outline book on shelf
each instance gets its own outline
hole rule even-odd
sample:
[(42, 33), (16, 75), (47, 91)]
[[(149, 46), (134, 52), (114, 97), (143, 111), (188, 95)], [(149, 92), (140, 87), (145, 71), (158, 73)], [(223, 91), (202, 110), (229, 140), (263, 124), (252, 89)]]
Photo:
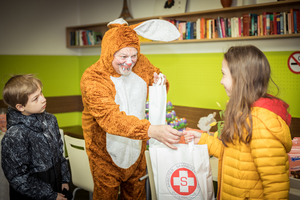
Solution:
[(186, 23), (186, 35), (185, 39), (191, 39), (191, 22), (189, 21), (187, 22)]
[(251, 36), (257, 36), (257, 14), (250, 14), (251, 20)]
[(244, 18), (240, 17), (238, 19), (238, 24), (239, 28), (238, 26), (239, 37), (242, 37), (243, 35), (243, 19)]
[(257, 33), (259, 37), (261, 34), (261, 26), (260, 15), (258, 15), (257, 18), (257, 25), (258, 29), (257, 27)]
[(291, 26), (292, 28), (291, 19), (291, 14), (292, 13), (288, 12), (288, 33), (291, 34), (292, 34), (292, 31)]
[(196, 22), (193, 22), (193, 39), (197, 39), (197, 33)]
[(216, 22), (217, 22), (218, 32), (218, 36), (219, 38), (223, 38), (223, 36), (221, 26), (221, 22), (220, 17), (217, 17)]
[(225, 19), (221, 17), (220, 20), (221, 27), (220, 25), (221, 28), (222, 36), (224, 38), (226, 38), (225, 27), (224, 20)]
[(70, 44), (71, 46), (75, 46), (76, 45), (75, 42), (75, 32), (73, 31), (71, 32), (70, 33)]
[(227, 25), (228, 29), (227, 27), (227, 33), (228, 37), (232, 37), (232, 29), (233, 31), (232, 24), (232, 18), (228, 18), (227, 21)]
[(214, 21), (213, 23), (214, 27), (213, 30), (214, 34), (213, 32), (213, 38), (219, 38), (218, 32), (217, 19), (212, 20)]
[(211, 39), (211, 36), (210, 31), (211, 33), (210, 19), (206, 20), (206, 32), (205, 30), (206, 34), (206, 38), (208, 39)]
[(205, 33), (206, 29), (205, 26), (206, 28), (206, 19), (205, 18), (201, 18), (200, 31), (200, 35), (201, 39), (207, 38), (206, 37), (206, 31)]
[(251, 23), (250, 18), (251, 14), (243, 14), (243, 36), (251, 36), (250, 33), (251, 28), (250, 23)]
[(300, 33), (300, 7), (299, 10), (296, 10), (296, 18), (295, 16), (297, 23), (296, 22), (297, 25), (297, 33)]
[(298, 9), (291, 9), (291, 13), (293, 10), (293, 21), (294, 23), (293, 22), (294, 29), (294, 33), (300, 33), (300, 13)]
[(100, 44), (102, 39), (102, 36), (101, 32), (97, 32), (90, 30), (77, 30), (75, 31), (71, 31), (70, 34), (70, 45), (72, 46), (76, 46), (93, 45)]
[(277, 13), (275, 12), (273, 12), (273, 22), (272, 20), (273, 26), (273, 34), (276, 35), (277, 35)]
[(297, 10), (292, 8), (290, 9), (291, 19), (291, 33), (295, 33), (294, 22), (294, 10)]
[(273, 13), (271, 12), (263, 12), (262, 17), (263, 15), (263, 35), (270, 35), (268, 33), (268, 29), (267, 31), (268, 27), (266, 26), (270, 26), (270, 21), (268, 22), (267, 20), (269, 19), (266, 19), (271, 17), (269, 16)]
[[(223, 38), (230, 37), (257, 36), (287, 34), (300, 33), (300, 13), (299, 9), (292, 8), (285, 12), (263, 12), (259, 14), (249, 13), (245, 13), (241, 16), (228, 18), (227, 17), (207, 18), (199, 18), (194, 21), (184, 21), (172, 19), (168, 19), (168, 21), (176, 26), (180, 32), (180, 36), (178, 40), (205, 39)], [(92, 34), (94, 38), (97, 33), (86, 31), (87, 36), (87, 41), (89, 45), (93, 45), (93, 41), (91, 40)], [(71, 45), (78, 43), (79, 45), (86, 44), (86, 40), (79, 41), (73, 41), (72, 38), (75, 36), (70, 36), (71, 38)], [(85, 34), (84, 32), (81, 34)]]
[(279, 13), (277, 13), (276, 21), (277, 23), (277, 34), (280, 34), (281, 33), (280, 28), (281, 28), (280, 23), (281, 14)]
[(201, 32), (200, 28), (201, 20), (199, 17), (196, 21), (196, 39), (201, 39), (200, 34), (200, 30)]
[(182, 34), (182, 39), (185, 40), (186, 38), (186, 23), (187, 22), (184, 21), (180, 22)]
[(280, 34), (284, 34), (284, 23), (285, 25), (284, 18), (284, 12), (281, 12), (280, 15)]
[(263, 16), (261, 13), (260, 18), (260, 35), (262, 36), (264, 32), (263, 20)]

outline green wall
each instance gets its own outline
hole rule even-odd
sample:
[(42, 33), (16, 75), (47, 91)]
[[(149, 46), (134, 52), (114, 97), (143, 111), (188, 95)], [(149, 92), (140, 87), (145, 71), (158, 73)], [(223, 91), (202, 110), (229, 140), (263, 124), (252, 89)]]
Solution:
[[(222, 77), (221, 68), (221, 64), (223, 57), (223, 53), (198, 53), (196, 54), (172, 54), (150, 55), (146, 55), (149, 60), (165, 74), (170, 82), (170, 89), (168, 95), (168, 99), (175, 105), (213, 109), (220, 109), (215, 102), (219, 102), (222, 106), (224, 108), (228, 98), (224, 89), (220, 82)], [(288, 103), (291, 106), (289, 111), (293, 117), (300, 118), (300, 106), (299, 102), (300, 96), (300, 74), (293, 74), (288, 68), (287, 61), (292, 51), (287, 51), (283, 52), (264, 52), (270, 63), (272, 70), (271, 76), (275, 83), (279, 86), (280, 92), (278, 96)], [(100, 56), (80, 56), (80, 72), (83, 73), (85, 69), (98, 60)], [(270, 83), (270, 93), (274, 95), (277, 94), (277, 90), (274, 85), (275, 84)]]
[[(216, 103), (217, 101), (224, 107), (228, 98), (220, 81), (222, 76), (221, 69), (222, 53), (198, 53), (196, 54), (173, 54), (151, 55), (146, 55), (153, 64), (159, 68), (167, 77), (171, 85), (168, 95), (168, 99), (175, 105), (215, 109), (219, 109)], [(80, 95), (80, 89), (79, 84), (82, 73), (87, 68), (98, 60), (100, 56), (12, 56), (0, 55), (0, 60), (1, 100), (2, 98), (2, 88), (9, 77), (3, 77), (8, 74), (19, 74), (34, 73), (40, 78), (44, 85), (43, 92), (46, 97), (59, 96)], [(290, 112), (293, 117), (300, 118), (300, 106), (299, 102), (300, 92), (300, 75), (293, 74), (287, 67), (287, 59), (292, 52), (265, 52), (272, 68), (272, 77), (275, 82), (280, 88), (280, 92), (279, 97), (286, 101), (290, 106)], [(81, 125), (81, 112), (74, 112), (72, 113), (65, 113), (55, 114), (61, 127), (76, 125)], [(271, 94), (276, 92), (275, 88), (271, 83)]]
[[(0, 55), (0, 80), (1, 100), (2, 98), (2, 90), (6, 81), (10, 78), (5, 75), (16, 74), (26, 74), (31, 73), (35, 74), (41, 80), (43, 84), (43, 92), (46, 97), (59, 96), (63, 96), (80, 95), (79, 80), (80, 76), (79, 71), (79, 56), (10, 56)], [(81, 112), (72, 112), (70, 113), (64, 113), (54, 114), (57, 118), (60, 127), (77, 125), (81, 125)]]

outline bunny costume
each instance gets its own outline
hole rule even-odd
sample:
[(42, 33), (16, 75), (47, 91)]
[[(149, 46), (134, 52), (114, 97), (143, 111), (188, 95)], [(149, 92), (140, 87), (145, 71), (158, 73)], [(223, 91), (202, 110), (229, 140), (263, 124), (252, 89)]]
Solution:
[[(152, 65), (144, 55), (140, 53), (140, 44), (137, 34), (152, 40), (167, 41), (175, 40), (179, 37), (179, 33), (175, 26), (168, 22), (163, 20), (150, 20), (136, 25), (128, 26), (127, 22), (122, 19), (118, 19), (108, 24), (109, 29), (105, 34), (103, 39), (100, 59), (86, 70), (82, 76), (80, 85), (81, 89), (84, 108), (82, 115), (82, 124), (89, 160), (94, 182), (94, 188), (93, 199), (117, 199), (119, 188), (121, 185), (121, 199), (145, 199), (145, 182), (137, 180), (146, 174), (146, 163), (144, 153), (146, 147), (146, 143), (149, 138), (147, 133), (150, 125), (149, 121), (144, 119), (145, 115), (145, 108), (148, 92), (148, 86), (154, 82), (153, 72), (160, 74), (160, 70)], [(124, 47), (134, 47), (137, 51), (137, 60), (131, 72), (127, 77), (116, 72), (112, 65), (115, 53)], [(170, 85), (167, 81), (167, 89)]]

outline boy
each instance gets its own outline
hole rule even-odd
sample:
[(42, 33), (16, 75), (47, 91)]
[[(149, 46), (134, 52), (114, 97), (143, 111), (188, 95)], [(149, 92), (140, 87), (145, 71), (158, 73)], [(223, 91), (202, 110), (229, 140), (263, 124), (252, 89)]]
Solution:
[(70, 175), (68, 169), (66, 160), (63, 156), (63, 146), (56, 118), (45, 111), (46, 105), (46, 100), (42, 93), (42, 85), (41, 81), (30, 74), (26, 75), (16, 75), (10, 78), (5, 85), (3, 92), (3, 101), (8, 105), (7, 116), (7, 131), (2, 140), (2, 150), (1, 154), (2, 158), (2, 167), (5, 175), (10, 185), (10, 200), (31, 200), (35, 199), (64, 200), (68, 199), (61, 193), (64, 188), (69, 190), (68, 183), (70, 179)]

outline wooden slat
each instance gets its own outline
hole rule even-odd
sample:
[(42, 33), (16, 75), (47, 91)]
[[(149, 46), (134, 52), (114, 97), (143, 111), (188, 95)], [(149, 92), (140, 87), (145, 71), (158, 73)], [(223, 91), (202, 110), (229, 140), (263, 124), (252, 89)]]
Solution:
[[(83, 108), (82, 100), (80, 95), (75, 95), (73, 96), (68, 96), (50, 97), (46, 97), (47, 101), (47, 109), (46, 107), (47, 112), (55, 114), (55, 113), (78, 112), (82, 112)], [(183, 117), (187, 119), (188, 127), (198, 129), (197, 125), (200, 118), (208, 115), (216, 111), (216, 119), (217, 121), (221, 120), (219, 114), (220, 110), (210, 109), (198, 108), (192, 107), (178, 106), (174, 105), (174, 110), (179, 118), (183, 118)], [(300, 118), (292, 118), (290, 129), (292, 138), (296, 137), (300, 137)], [(0, 101), (0, 108), (7, 108), (2, 99)], [(213, 132), (217, 130), (217, 126), (213, 126), (210, 131)], [(70, 133), (74, 132), (70, 126), (68, 132)], [(75, 131), (76, 133), (79, 131)]]
[(76, 112), (81, 112), (83, 111), (83, 107), (82, 100), (80, 95), (75, 95), (77, 96), (69, 96), (51, 97), (46, 97), (47, 101), (47, 106), (46, 108), (47, 112), (52, 113), (57, 113)]
[[(83, 111), (83, 107), (82, 100), (80, 95), (77, 95), (73, 96), (66, 96), (50, 97), (46, 97), (47, 102), (46, 111), (53, 114), (58, 113), (75, 112), (79, 112)], [(2, 107), (6, 108), (8, 107), (4, 104), (3, 100), (0, 100), (0, 106), (2, 109)]]
[(292, 118), (290, 127), (291, 135), (292, 138), (296, 137), (300, 137), (300, 118)]

